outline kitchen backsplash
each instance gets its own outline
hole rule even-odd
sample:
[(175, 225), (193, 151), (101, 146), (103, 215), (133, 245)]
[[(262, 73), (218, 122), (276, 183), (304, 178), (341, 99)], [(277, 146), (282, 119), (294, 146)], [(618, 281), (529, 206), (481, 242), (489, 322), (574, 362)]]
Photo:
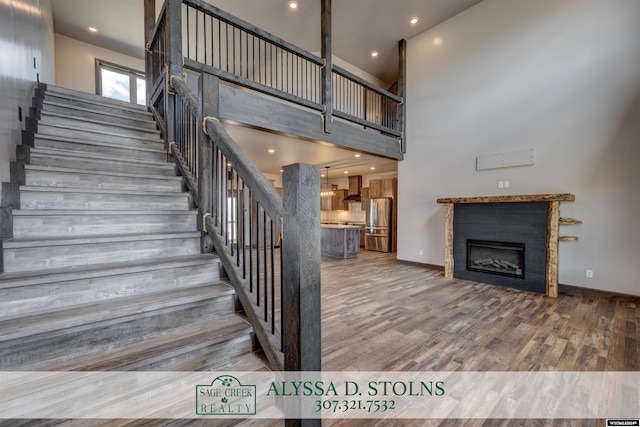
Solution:
[(353, 202), (348, 204), (349, 210), (320, 211), (321, 222), (365, 222), (366, 212), (362, 210), (362, 205), (358, 202)]

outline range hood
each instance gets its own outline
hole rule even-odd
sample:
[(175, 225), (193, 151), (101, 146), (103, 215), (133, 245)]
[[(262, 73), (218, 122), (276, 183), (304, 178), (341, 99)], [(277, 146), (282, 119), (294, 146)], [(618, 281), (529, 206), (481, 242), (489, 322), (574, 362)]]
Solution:
[(349, 176), (349, 195), (342, 202), (362, 202), (361, 194), (362, 180), (362, 176), (358, 175), (359, 176)]

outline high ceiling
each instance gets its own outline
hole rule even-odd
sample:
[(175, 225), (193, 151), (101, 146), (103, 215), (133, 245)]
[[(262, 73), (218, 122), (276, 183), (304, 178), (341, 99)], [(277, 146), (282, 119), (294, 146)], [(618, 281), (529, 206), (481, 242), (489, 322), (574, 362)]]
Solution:
[[(332, 0), (332, 12), (333, 54), (388, 84), (395, 82), (397, 74), (397, 46), (400, 39), (408, 39), (440, 23), (476, 4), (482, 0)], [(143, 0), (51, 0), (55, 32), (82, 41), (142, 59), (144, 50)], [(289, 0), (206, 0), (210, 3), (310, 52), (320, 52), (320, 0), (297, 0), (299, 7), (295, 10), (288, 7)], [(329, 154), (329, 148), (315, 145), (318, 152), (310, 159), (332, 159), (335, 166), (339, 163), (351, 168), (356, 173), (370, 173), (369, 164), (374, 160), (366, 156), (366, 161), (354, 158), (352, 152), (341, 150)], [(268, 173), (278, 173), (281, 164), (290, 160), (274, 157), (268, 170), (260, 169)], [(393, 169), (396, 163), (387, 160), (379, 164), (378, 172)], [(291, 153), (296, 152), (295, 144), (289, 144), (286, 139), (279, 141)], [(98, 33), (92, 33), (86, 29), (90, 26), (97, 27)], [(414, 26), (409, 22), (412, 17), (420, 18)], [(276, 143), (275, 136), (271, 136), (268, 145)], [(379, 54), (374, 58), (370, 55), (374, 50)], [(244, 130), (241, 134), (252, 134)], [(159, 10), (161, 2), (157, 0)], [(307, 157), (301, 153), (300, 158)], [(288, 158), (297, 157), (292, 154)]]

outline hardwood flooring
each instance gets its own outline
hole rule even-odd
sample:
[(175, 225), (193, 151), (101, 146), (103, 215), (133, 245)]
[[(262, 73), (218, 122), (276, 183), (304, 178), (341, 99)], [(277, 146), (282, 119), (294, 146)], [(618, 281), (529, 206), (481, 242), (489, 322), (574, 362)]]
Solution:
[(432, 371), (456, 370), (471, 371), (523, 371), (536, 370), (581, 371), (585, 370), (638, 371), (640, 356), (640, 298), (562, 286), (558, 299), (497, 286), (454, 279), (445, 279), (442, 272), (396, 262), (394, 255), (362, 251), (357, 260), (322, 259), (322, 285), (323, 370), (348, 370), (371, 371), (391, 370)]
[[(429, 371), (637, 371), (640, 364), (640, 298), (565, 286), (561, 286), (558, 299), (497, 286), (454, 279), (445, 279), (442, 272), (396, 262), (395, 255), (362, 251), (356, 260), (322, 259), (322, 302), (323, 370), (384, 371), (390, 370)], [(604, 420), (344, 420), (335, 422), (323, 421), (325, 426), (577, 426), (604, 426)]]

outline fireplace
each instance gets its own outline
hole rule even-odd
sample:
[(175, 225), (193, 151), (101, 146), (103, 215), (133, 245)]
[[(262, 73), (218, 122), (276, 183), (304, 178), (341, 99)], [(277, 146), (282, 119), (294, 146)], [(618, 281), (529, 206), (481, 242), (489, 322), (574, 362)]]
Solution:
[(487, 283), (540, 293), (554, 297), (558, 296), (558, 242), (564, 239), (559, 237), (559, 226), (565, 224), (575, 224), (580, 222), (560, 222), (560, 202), (570, 202), (575, 200), (574, 194), (562, 193), (558, 194), (544, 194), (440, 198), (436, 201), (446, 205), (445, 277)]
[(474, 240), (467, 239), (467, 254), (466, 258), (467, 262), (466, 266), (467, 270), (507, 276), (519, 278), (524, 278), (525, 268), (525, 245), (522, 243), (516, 243)]

